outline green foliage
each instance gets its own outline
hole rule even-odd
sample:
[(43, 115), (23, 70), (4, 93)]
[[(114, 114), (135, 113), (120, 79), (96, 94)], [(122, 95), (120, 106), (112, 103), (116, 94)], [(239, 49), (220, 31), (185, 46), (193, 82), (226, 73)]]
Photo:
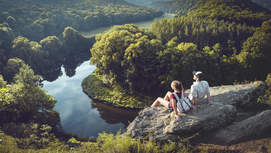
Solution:
[(5, 50), (4, 50), (0, 48), (0, 74), (3, 74), (3, 70), (5, 65), (6, 65), (7, 59), (6, 55), (4, 54), (6, 54)]
[(40, 41), (40, 45), (42, 46), (43, 50), (44, 50), (50, 53), (51, 54), (57, 54), (58, 50), (59, 52), (62, 47), (62, 43), (58, 37), (54, 36), (49, 36), (45, 38)]
[(100, 133), (97, 142), (99, 146), (100, 144), (102, 152), (123, 153), (130, 153), (134, 152), (141, 153), (169, 153), (180, 152), (184, 153), (188, 152), (188, 149), (181, 144), (180, 145), (176, 145), (176, 143), (172, 142), (168, 142), (164, 144), (161, 144), (152, 140), (148, 140), (132, 139), (131, 137), (127, 136), (121, 136), (118, 134), (114, 135), (112, 134)]
[[(33, 71), (27, 65), (23, 65), (20, 69), (18, 74), (16, 74), (15, 79), (15, 83), (6, 86), (6, 88), (1, 88), (1, 106), (3, 106), (2, 111), (6, 116), (1, 115), (1, 121), (19, 121), (17, 120), (26, 121), (36, 119), (40, 120), (39, 114), (44, 113), (46, 114), (52, 111), (56, 101), (54, 98), (47, 94), (46, 90), (40, 88), (40, 76), (36, 76)], [(56, 117), (52, 113), (51, 117), (52, 116)], [(51, 125), (54, 126), (56, 125)]]
[(7, 49), (9, 48), (7, 47), (11, 45), (10, 44), (14, 38), (14, 33), (12, 29), (11, 29), (7, 23), (1, 23), (0, 21), (0, 36), (1, 34), (0, 41), (0, 48)]
[(62, 48), (66, 50), (66, 52), (70, 52), (77, 51), (77, 52), (81, 51), (85, 51), (89, 50), (91, 43), (88, 39), (82, 36), (78, 31), (71, 27), (66, 27), (64, 30), (64, 32), (62, 34), (64, 40), (63, 45), (64, 43), (64, 48)]
[(17, 143), (18, 147), (23, 149), (32, 148), (41, 148), (48, 147), (49, 143), (53, 141), (55, 141), (55, 137), (53, 133), (52, 132), (52, 127), (48, 126), (50, 125), (44, 125), (46, 124), (40, 125), (35, 123), (27, 124), (24, 123), (16, 124), (12, 122), (11, 123), (5, 124), (3, 126), (3, 128), (2, 128), (5, 133), (16, 138), (17, 138)]
[[(96, 64), (99, 73), (105, 75), (108, 80), (106, 80), (109, 84), (111, 86), (118, 84), (127, 89), (132, 93), (136, 91), (143, 92), (147, 95), (151, 93), (157, 84), (157, 80), (153, 80), (157, 77), (158, 68), (157, 70), (156, 66), (158, 62), (156, 59), (156, 53), (160, 51), (163, 48), (161, 42), (154, 37), (151, 33), (144, 31), (133, 25), (125, 25), (121, 26), (116, 26), (107, 32), (102, 35), (97, 37), (96, 42), (93, 46), (91, 50), (92, 56), (90, 60), (92, 64)], [(142, 87), (142, 84), (147, 85)]]
[(159, 22), (157, 19), (152, 25), (151, 30), (157, 37), (157, 38), (161, 39), (163, 43), (168, 43), (173, 37), (178, 43), (183, 42), (192, 42), (200, 48), (207, 46), (212, 46), (218, 43), (220, 44), (224, 55), (230, 55), (234, 52), (232, 48), (234, 46), (237, 50), (241, 48), (242, 43), (247, 39), (247, 37), (251, 36), (255, 30), (255, 28), (244, 24), (239, 24), (234, 22), (230, 22), (222, 20), (196, 18), (189, 16), (186, 17), (181, 17), (170, 19), (163, 19)]
[(12, 58), (8, 59), (8, 61), (5, 67), (4, 68), (4, 75), (7, 81), (10, 82), (12, 81), (15, 75), (16, 74), (18, 73), (20, 68), (24, 66), (22, 65), (25, 65), (24, 61), (20, 60), (22, 59), (16, 58)]
[(143, 108), (146, 106), (150, 105), (150, 104), (154, 99), (143, 94), (127, 94), (124, 88), (115, 85), (115, 88), (110, 87), (106, 82), (105, 84), (102, 80), (103, 76), (98, 75), (95, 71), (93, 73), (83, 80), (82, 85), (83, 91), (89, 95), (90, 95), (92, 99), (97, 99), (102, 101), (109, 102), (116, 106), (120, 107), (133, 108)]
[[(238, 60), (242, 65), (246, 71), (246, 75), (248, 75), (250, 79), (258, 78), (259, 79), (263, 80), (266, 75), (270, 72), (269, 69), (271, 54), (270, 50), (271, 46), (270, 41), (271, 43), (271, 20), (270, 20), (263, 22), (262, 26), (256, 30), (256, 32), (243, 43), (242, 51), (241, 51), (239, 55), (236, 56)], [(252, 75), (251, 72), (255, 72)]]
[(264, 95), (258, 98), (258, 102), (260, 102), (260, 103), (269, 105), (270, 108), (271, 104), (271, 73), (269, 73), (266, 77), (265, 84), (266, 82), (267, 88)]
[(92, 0), (66, 1), (60, 0), (52, 2), (53, 1), (33, 1), (29, 2), (28, 0), (16, 1), (15, 0), (5, 1), (2, 0), (0, 8), (0, 23), (7, 22), (11, 28), (25, 37), (29, 38), (29, 39), (38, 41), (47, 36), (58, 35), (62, 32), (65, 27), (70, 26), (80, 30), (92, 30), (101, 26), (107, 26), (115, 24), (120, 24), (130, 22), (140, 21), (150, 19), (162, 15), (162, 12), (155, 10), (128, 4), (128, 3), (123, 0), (114, 1), (102, 0)]
[(43, 58), (46, 54), (47, 53), (42, 50), (42, 46), (37, 42), (28, 40), (27, 38), (19, 36), (14, 39), (12, 43), (12, 48), (11, 46), (12, 51), (11, 53), (13, 57), (17, 57), (21, 59), (27, 64), (31, 65), (32, 68), (37, 71), (40, 70), (42, 64)]
[(178, 16), (185, 15), (189, 12), (192, 7), (200, 0), (167, 0), (165, 1), (161, 1), (153, 2), (151, 5), (151, 7), (153, 7), (163, 11), (166, 12), (176, 13)]
[(211, 19), (224, 20), (232, 22), (233, 21), (239, 23), (245, 23), (249, 25), (253, 25), (258, 26), (264, 21), (270, 19), (271, 15), (269, 10), (265, 9), (254, 4), (253, 2), (245, 0), (202, 0), (201, 2), (197, 4), (193, 10), (188, 13), (188, 16), (190, 16), (194, 18), (204, 18)]
[(6, 87), (6, 83), (3, 79), (3, 77), (4, 76), (0, 75), (0, 88), (5, 88)]
[[(166, 49), (160, 52), (158, 58), (160, 62), (160, 71), (162, 71), (162, 74), (168, 74), (166, 75), (160, 75), (161, 84), (165, 87), (163, 91), (170, 90), (169, 85), (172, 80), (181, 80), (185, 87), (189, 87), (191, 84), (192, 75), (191, 72), (198, 69), (202, 71), (206, 74), (205, 76), (211, 84), (216, 83), (223, 76), (219, 74), (220, 70), (218, 65), (221, 65), (220, 57), (218, 57), (215, 55), (211, 55), (207, 52), (200, 51), (195, 43), (186, 43), (182, 42), (175, 47)], [(209, 47), (205, 47), (205, 49)]]

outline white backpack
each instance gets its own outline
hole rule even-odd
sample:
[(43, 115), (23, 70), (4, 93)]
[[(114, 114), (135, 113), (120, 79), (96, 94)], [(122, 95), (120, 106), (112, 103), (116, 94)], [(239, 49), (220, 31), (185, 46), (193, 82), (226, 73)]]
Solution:
[(182, 91), (182, 95), (181, 100), (176, 93), (173, 93), (177, 101), (176, 103), (177, 105), (177, 110), (180, 112), (185, 112), (189, 111), (192, 107), (192, 105), (188, 97), (185, 97), (183, 92)]

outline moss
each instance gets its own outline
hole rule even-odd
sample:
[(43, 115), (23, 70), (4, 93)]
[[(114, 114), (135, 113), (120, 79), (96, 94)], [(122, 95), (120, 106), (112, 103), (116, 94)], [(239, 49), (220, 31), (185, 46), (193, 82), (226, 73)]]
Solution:
[(94, 72), (83, 80), (82, 85), (83, 91), (90, 97), (95, 100), (97, 100), (102, 102), (111, 104), (118, 107), (133, 108), (143, 108), (150, 105), (153, 101), (154, 99), (155, 98), (146, 96), (140, 95), (136, 95), (127, 94), (127, 92), (122, 88), (118, 86), (114, 87), (115, 88), (110, 87), (103, 83), (103, 82), (101, 78), (103, 77), (98, 75)]

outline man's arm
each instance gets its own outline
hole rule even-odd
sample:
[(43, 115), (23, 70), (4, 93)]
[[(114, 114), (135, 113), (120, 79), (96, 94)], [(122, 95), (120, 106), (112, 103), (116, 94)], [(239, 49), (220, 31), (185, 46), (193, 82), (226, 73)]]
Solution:
[(210, 91), (207, 95), (207, 102), (210, 103)]
[(192, 97), (192, 99), (191, 100), (193, 105), (196, 105), (197, 103), (197, 98), (196, 97)]
[(210, 88), (208, 82), (206, 80), (207, 86), (207, 102), (210, 103)]
[(189, 96), (191, 97), (189, 97), (193, 105), (196, 105), (197, 103), (197, 95), (198, 97), (196, 90), (194, 86), (192, 84), (190, 94)]

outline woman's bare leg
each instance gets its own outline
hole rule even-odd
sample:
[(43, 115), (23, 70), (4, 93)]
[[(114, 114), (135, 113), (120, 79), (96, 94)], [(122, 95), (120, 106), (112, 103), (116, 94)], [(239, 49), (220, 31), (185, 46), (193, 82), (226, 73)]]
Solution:
[(152, 108), (156, 107), (161, 104), (162, 105), (167, 108), (168, 108), (169, 103), (170, 102), (160, 97), (158, 97), (151, 106)]
[(170, 95), (173, 94), (169, 91), (168, 91), (165, 96), (164, 99), (165, 100), (170, 101)]

